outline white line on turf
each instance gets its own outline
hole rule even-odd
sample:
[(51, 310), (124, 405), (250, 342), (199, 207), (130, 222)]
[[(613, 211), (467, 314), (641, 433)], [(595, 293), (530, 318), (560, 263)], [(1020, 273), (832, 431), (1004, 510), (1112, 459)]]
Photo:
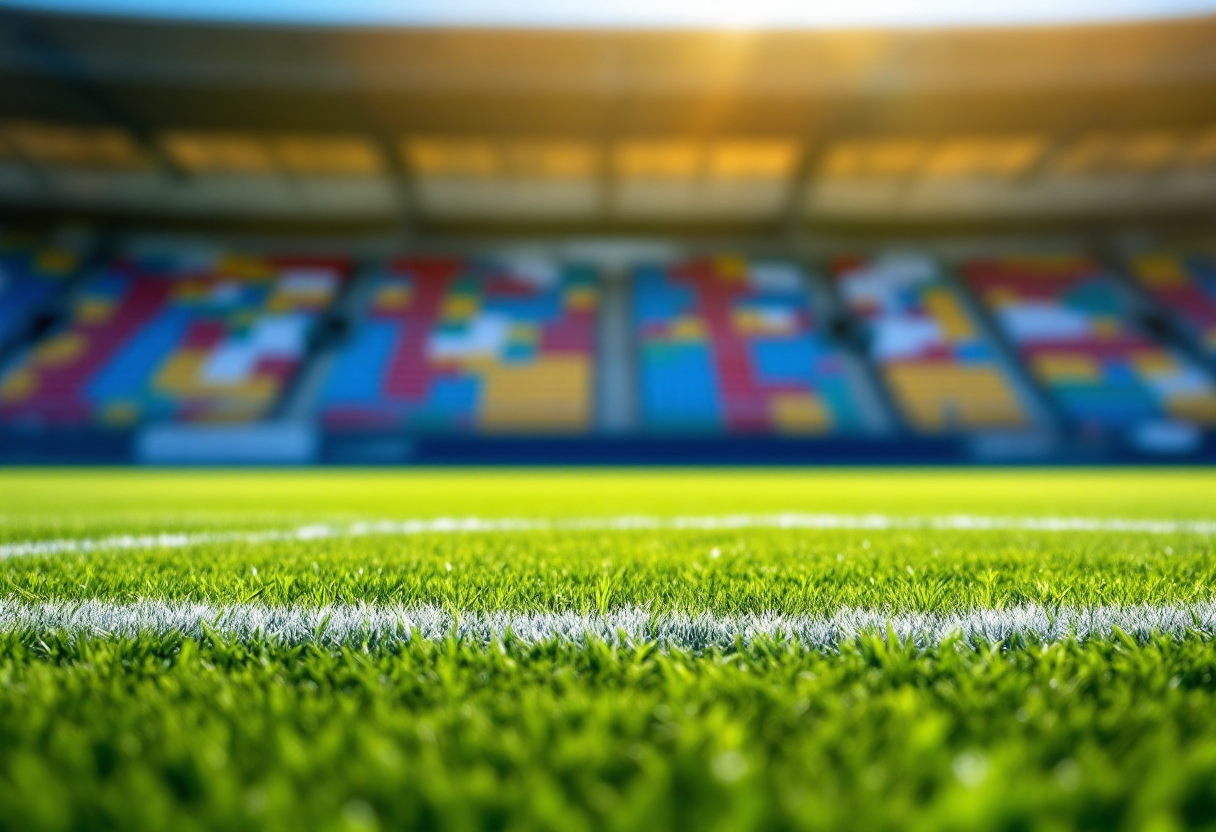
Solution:
[(653, 614), (642, 608), (626, 608), (604, 614), (565, 612), (467, 612), (456, 616), (434, 605), (413, 606), (331, 605), (316, 608), (146, 600), (123, 604), (102, 600), (27, 602), (10, 596), (0, 599), (0, 631), (64, 632), (74, 637), (136, 637), (150, 633), (201, 637), (209, 630), (227, 639), (244, 640), (262, 637), (287, 644), (314, 643), (376, 646), (404, 642), (415, 636), (432, 641), (452, 636), (475, 643), (490, 643), (510, 633), (513, 638), (530, 643), (557, 641), (580, 643), (592, 638), (614, 643), (655, 643), (671, 647), (698, 649), (749, 642), (762, 637), (794, 640), (807, 649), (830, 650), (865, 633), (894, 633), (901, 642), (929, 648), (954, 635), (967, 642), (995, 643), (1019, 637), (1029, 641), (1051, 642), (1069, 638), (1089, 639), (1110, 637), (1116, 627), (1133, 637), (1145, 638), (1155, 633), (1176, 636), (1216, 633), (1216, 603), (1111, 607), (1048, 608), (1032, 604), (1003, 609), (978, 609), (956, 613), (888, 612), (845, 608), (830, 616), (803, 616), (768, 613), (730, 615), (669, 613)]
[(345, 524), (317, 524), (275, 530), (177, 532), (145, 535), (119, 535), (100, 538), (31, 540), (0, 544), (0, 558), (123, 550), (168, 549), (222, 543), (258, 544), (277, 542), (302, 542), (353, 537), (527, 532), (534, 531), (734, 530), (751, 529), (1023, 531), (1034, 532), (1116, 532), (1158, 534), (1190, 533), (1209, 536), (1216, 535), (1216, 521), (1114, 518), (950, 515), (931, 516), (859, 515), (799, 513), (662, 517), (639, 515), (549, 519), (541, 518), (443, 518), (353, 522)]

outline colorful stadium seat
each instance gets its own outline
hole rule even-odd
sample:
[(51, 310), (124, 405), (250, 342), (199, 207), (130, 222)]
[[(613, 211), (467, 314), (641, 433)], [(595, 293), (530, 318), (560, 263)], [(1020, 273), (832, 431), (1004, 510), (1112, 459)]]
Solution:
[(7, 422), (71, 425), (90, 424), (125, 425), (148, 420), (245, 421), (266, 416), (301, 363), (312, 326), (333, 299), (348, 268), (343, 262), (323, 260), (224, 258), (121, 261), (88, 281), (73, 297), (69, 322), (42, 340), (0, 383), (0, 420)]
[(812, 315), (811, 297), (798, 268), (780, 263), (750, 263), (733, 257), (637, 268), (634, 283), (634, 324), (639, 346), (640, 409), (643, 428), (656, 431), (807, 434), (847, 433), (863, 431), (866, 424), (857, 384), (842, 351), (820, 332)]
[(1146, 291), (1178, 318), (1207, 356), (1216, 358), (1216, 256), (1179, 256), (1155, 254), (1136, 257), (1132, 261), (1132, 271)]
[(549, 262), (511, 263), (412, 258), (399, 260), (377, 277), (366, 316), (336, 359), (316, 404), (324, 423), (332, 428), (399, 427), (421, 432), (583, 432), (593, 425), (593, 384), (598, 294), (593, 270)]
[(64, 249), (31, 245), (0, 239), (0, 346), (5, 346), (22, 331), (33, 315), (44, 309), (63, 288), (78, 266), (78, 257), (74, 252)]
[(963, 266), (964, 278), (993, 313), (1006, 336), (1014, 343), (1033, 376), (1051, 395), (1068, 418), (1078, 425), (1105, 428), (1128, 428), (1144, 422), (1173, 419), (1207, 425), (1216, 424), (1216, 388), (1202, 370), (1183, 355), (1160, 344), (1138, 324), (1130, 304), (1114, 280), (1091, 261), (1080, 256), (1029, 256), (975, 261)]
[(842, 259), (832, 264), (845, 305), (868, 325), (872, 337), (871, 358), (903, 416), (915, 430), (932, 433), (962, 429), (1002, 429), (1026, 426), (1028, 417), (1011, 378), (987, 336), (966, 309), (958, 293), (929, 258), (917, 256), (894, 256), (868, 261)]

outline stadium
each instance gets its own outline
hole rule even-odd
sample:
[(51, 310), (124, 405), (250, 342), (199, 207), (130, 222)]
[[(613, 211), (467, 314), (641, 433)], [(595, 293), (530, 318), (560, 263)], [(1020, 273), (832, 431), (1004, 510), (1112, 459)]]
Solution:
[(1216, 72), (1216, 9), (1201, 3), (1028, 4), (1023, 12), (877, 2), (775, 15), (767, 0), (724, 20), (686, 3), (566, 8), (526, 1), (510, 12), (465, 0), (439, 12), (355, 2), (349, 8), (139, 0), (43, 0), (0, 7), (0, 829), (1180, 829), (1216, 827)]

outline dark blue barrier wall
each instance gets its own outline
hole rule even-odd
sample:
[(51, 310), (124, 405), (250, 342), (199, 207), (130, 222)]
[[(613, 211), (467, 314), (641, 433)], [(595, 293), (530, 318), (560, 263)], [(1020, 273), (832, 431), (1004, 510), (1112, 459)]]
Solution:
[[(1184, 448), (1148, 448), (1126, 436), (1073, 436), (1061, 441), (1051, 437), (979, 437), (852, 439), (629, 437), (489, 437), (411, 436), (392, 432), (320, 433), (311, 457), (298, 459), (301, 464), (342, 465), (729, 465), (801, 466), (810, 465), (1076, 465), (1135, 464), (1216, 465), (1216, 434), (1203, 434)], [(43, 430), (0, 428), (0, 465), (126, 465), (147, 462), (147, 455), (140, 456), (140, 431), (74, 430)], [(229, 454), (215, 464), (261, 464), (258, 459), (241, 460)], [(196, 455), (188, 463), (201, 464)]]

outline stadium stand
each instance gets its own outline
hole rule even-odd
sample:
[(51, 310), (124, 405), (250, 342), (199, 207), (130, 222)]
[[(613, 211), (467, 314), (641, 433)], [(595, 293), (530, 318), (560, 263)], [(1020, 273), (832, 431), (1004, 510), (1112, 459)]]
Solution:
[(1199, 366), (1180, 352), (1157, 341), (1138, 321), (1133, 305), (1113, 278), (1087, 257), (1034, 255), (977, 260), (962, 265), (964, 278), (994, 315), (999, 326), (1018, 350), (1030, 373), (1047, 391), (1069, 421), (1082, 428), (1123, 429), (1154, 421), (1175, 420), (1205, 425), (1216, 424), (1216, 388)]
[(593, 389), (598, 291), (594, 270), (550, 261), (514, 262), (409, 258), (398, 260), (376, 278), (364, 319), (336, 358), (316, 404), (323, 423), (334, 429), (405, 428), (422, 432), (584, 433), (593, 426)]
[(906, 421), (916, 430), (926, 432), (1022, 428), (1031, 421), (1013, 381), (989, 337), (967, 309), (958, 289), (948, 281), (931, 258), (915, 255), (899, 255), (865, 261), (854, 258), (837, 259), (831, 266), (841, 295), (848, 309), (868, 326), (870, 337), (870, 358)]
[(1135, 256), (1130, 263), (1132, 272), (1149, 295), (1182, 322), (1189, 335), (1206, 356), (1216, 359), (1216, 257), (1196, 255), (1184, 256), (1165, 254)]
[[(861, 444), (903, 443), (951, 454), (945, 442), (1050, 437), (1057, 426), (1140, 445), (1141, 428), (1216, 428), (1216, 382), (1195, 353), (1210, 325), (1203, 311), (1210, 261), (1161, 255), (1128, 262), (1147, 295), (1082, 256), (1008, 256), (964, 261), (954, 273), (928, 253), (826, 259), (831, 282), (820, 282), (791, 260), (708, 256), (632, 262), (630, 281), (603, 280), (595, 257), (565, 264), (557, 256), (405, 256), (353, 276), (350, 259), (221, 256), (149, 239), (126, 255), (81, 275), (69, 250), (12, 244), (3, 251), (3, 326), (18, 335), (0, 367), (0, 428), (15, 435), (141, 435), (148, 428), (226, 423), (301, 428), (340, 443), (324, 447), (374, 460), (380, 446), (359, 445), (391, 434), (413, 441), (636, 439), (640, 455), (656, 441), (733, 439), (742, 453), (788, 437), (820, 438), (861, 458)], [(608, 426), (600, 381), (615, 366), (630, 402), (625, 420)], [(1172, 331), (1155, 326), (1153, 298), (1188, 327)], [(1142, 441), (1192, 442), (1181, 433), (1157, 433)]]
[(93, 423), (118, 426), (148, 421), (249, 421), (267, 416), (304, 358), (311, 329), (333, 299), (350, 268), (339, 260), (172, 256), (119, 260), (89, 279), (70, 299), (69, 319), (37, 343), (9, 371), (0, 384), (0, 420), (11, 424), (82, 425)]
[(637, 268), (634, 285), (634, 324), (639, 350), (639, 398), (643, 429), (657, 431), (804, 434), (861, 433), (868, 428), (857, 377), (851, 372), (843, 350), (826, 337), (812, 316), (812, 299), (802, 273), (795, 266), (725, 257)]
[(9, 345), (40, 311), (44, 311), (75, 274), (79, 263), (78, 254), (68, 249), (34, 244), (0, 236), (0, 348)]

